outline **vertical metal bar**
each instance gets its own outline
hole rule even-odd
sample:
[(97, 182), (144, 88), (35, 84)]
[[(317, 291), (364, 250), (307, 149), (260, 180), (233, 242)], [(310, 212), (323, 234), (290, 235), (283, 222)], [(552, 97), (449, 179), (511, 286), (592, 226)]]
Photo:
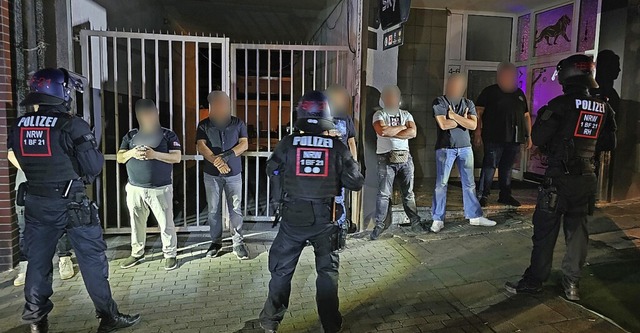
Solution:
[[(266, 51), (268, 55), (267, 60), (267, 77), (268, 79), (267, 84), (268, 84), (267, 89), (267, 109), (268, 113), (267, 118), (267, 151), (271, 153), (271, 80), (271, 51), (270, 49)], [(269, 216), (270, 214), (269, 206), (270, 188), (270, 183), (268, 180), (266, 183), (266, 215)]]
[[(169, 79), (168, 77), (169, 85), (169, 117), (170, 119), (169, 124), (171, 131), (175, 127), (173, 126), (174, 120), (174, 108), (173, 101), (174, 103), (173, 97), (174, 99), (173, 88), (173, 53), (172, 46), (173, 42), (170, 40), (168, 43), (168, 71)], [(186, 142), (181, 143), (186, 146)]]
[(303, 48), (302, 52), (302, 56), (301, 73), (301, 86), (302, 90), (301, 93), (303, 95), (305, 92), (305, 81), (306, 77), (305, 72), (305, 54), (306, 52)]
[[(104, 68), (105, 55), (104, 57), (105, 51), (103, 45), (102, 37), (98, 35), (99, 53), (99, 68), (100, 88), (100, 92), (104, 91), (105, 85)], [(101, 107), (104, 111), (104, 94), (100, 93)], [(103, 135), (102, 141), (103, 143), (103, 153), (106, 148), (106, 136)], [(117, 223), (117, 228), (121, 228), (121, 222), (119, 214), (116, 219)], [(117, 211), (120, 211), (120, 203), (119, 199), (116, 203), (116, 207)], [(108, 200), (105, 200), (105, 211), (108, 211)], [(104, 45), (106, 46), (106, 37)], [(106, 194), (106, 185), (105, 187), (105, 196)], [(116, 183), (116, 187), (120, 186)], [(118, 167), (116, 164), (116, 170)], [(115, 190), (118, 191), (118, 189)]]
[(141, 94), (142, 98), (146, 98), (146, 62), (145, 39), (141, 37), (141, 72), (142, 90)]
[[(256, 112), (256, 120), (257, 140), (256, 151), (259, 152), (260, 142), (260, 85), (260, 66), (259, 51), (256, 47)], [(255, 159), (256, 159), (255, 180), (255, 207), (254, 216), (259, 216), (259, 181), (259, 157), (257, 153)]]
[(315, 49), (313, 52), (313, 90), (316, 90), (316, 73), (317, 57), (317, 53)]
[[(248, 48), (244, 48), (244, 58), (245, 62), (244, 67), (244, 102), (245, 120), (248, 124), (248, 78), (249, 80), (248, 71), (248, 59), (249, 55), (248, 52)], [(244, 216), (246, 216), (248, 212), (248, 188), (249, 184), (248, 179), (248, 163), (249, 157), (245, 157), (245, 173), (244, 171), (245, 176), (245, 186), (244, 201), (245, 205), (244, 210)]]
[[(195, 124), (196, 130), (200, 119), (199, 89), (200, 85), (199, 78), (199, 43), (195, 41), (195, 59), (196, 87), (195, 92), (196, 96), (195, 99), (196, 103), (195, 108)], [(197, 178), (196, 179), (196, 216), (196, 226), (200, 226), (200, 207), (199, 202), (200, 184)], [(200, 175), (200, 166), (199, 161), (195, 158), (196, 175)]]
[[(212, 44), (210, 41), (208, 44), (208, 92), (211, 92), (212, 90), (212, 70), (211, 66), (212, 62)], [(223, 55), (224, 57), (224, 53), (223, 51)]]
[(294, 92), (294, 50), (291, 50), (290, 53), (290, 101), (289, 110), (290, 114), (289, 121), (289, 133), (293, 133), (293, 118), (294, 100), (294, 96), (293, 98)]
[[(208, 78), (208, 92), (209, 94), (212, 90), (212, 44), (210, 41), (208, 44)], [(199, 171), (196, 175), (196, 178), (199, 185), (200, 182), (200, 175)], [(198, 216), (197, 222), (197, 226), (200, 226), (200, 217)], [(200, 192), (198, 189), (198, 201), (200, 200), (199, 197)], [(209, 210), (212, 208), (208, 206), (208, 202), (207, 205), (207, 209)], [(199, 155), (200, 155), (199, 151), (195, 152)], [(204, 159), (202, 163), (207, 163)], [(199, 164), (199, 161), (195, 162)], [(208, 103), (207, 106), (208, 108)]]
[[(185, 61), (186, 55), (185, 41), (182, 39), (181, 68), (181, 92), (182, 102), (181, 100), (182, 108), (182, 122), (182, 142), (186, 143), (186, 95), (185, 91), (186, 89), (185, 85), (186, 77), (186, 65)], [(186, 161), (182, 161), (183, 167), (183, 221), (184, 227), (187, 227), (187, 208), (186, 185)]]
[(132, 70), (131, 47), (131, 38), (127, 38), (127, 78), (128, 108), (129, 112), (128, 119), (129, 129), (133, 128), (133, 118), (132, 89)]
[(160, 79), (159, 72), (159, 44), (158, 46), (159, 41), (155, 38), (155, 51), (154, 55), (155, 67), (155, 102), (158, 107), (160, 103), (159, 88), (160, 90), (159, 77)]
[(328, 86), (328, 69), (329, 65), (328, 56), (328, 52), (329, 51), (325, 50), (324, 55), (324, 89), (326, 90)]
[[(120, 137), (119, 128), (119, 120), (118, 87), (118, 75), (117, 42), (117, 38), (113, 36), (112, 40), (113, 72), (113, 81), (114, 103), (114, 119), (115, 139), (115, 143), (116, 151), (118, 150)], [(120, 168), (116, 161), (115, 165), (116, 177), (116, 198), (118, 198), (117, 203), (117, 210), (118, 221), (121, 214), (121, 207), (119, 198), (121, 197), (121, 193), (120, 189), (121, 181)], [(105, 40), (109, 40), (106, 37)]]
[(278, 80), (279, 86), (278, 93), (279, 91), (278, 104), (278, 130), (277, 128), (279, 142), (282, 138), (282, 84), (282, 69), (283, 55), (282, 50), (279, 50), (279, 69), (278, 71), (279, 75)]
[(336, 51), (336, 76), (334, 82), (334, 83), (338, 84), (340, 83), (339, 79), (340, 75), (339, 58), (340, 54), (339, 52), (341, 51)]

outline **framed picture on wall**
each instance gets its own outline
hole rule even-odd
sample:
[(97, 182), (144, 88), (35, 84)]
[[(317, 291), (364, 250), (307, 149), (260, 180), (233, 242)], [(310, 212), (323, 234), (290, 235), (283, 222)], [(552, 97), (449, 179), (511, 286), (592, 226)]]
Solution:
[(564, 6), (555, 8), (535, 14), (534, 56), (541, 56), (567, 52), (571, 50), (571, 40), (573, 25), (572, 26), (573, 16), (573, 4), (569, 4)]

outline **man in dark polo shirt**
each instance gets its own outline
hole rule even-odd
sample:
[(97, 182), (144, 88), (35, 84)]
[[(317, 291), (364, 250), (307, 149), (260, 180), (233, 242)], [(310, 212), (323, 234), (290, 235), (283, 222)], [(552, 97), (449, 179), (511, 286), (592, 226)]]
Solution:
[(432, 207), (432, 215), (433, 221), (430, 230), (437, 233), (444, 227), (446, 207), (448, 182), (453, 166), (457, 165), (462, 185), (464, 213), (465, 218), (469, 219), (471, 225), (488, 227), (495, 226), (496, 222), (483, 217), (483, 212), (476, 196), (473, 169), (473, 153), (469, 131), (475, 129), (477, 125), (477, 117), (475, 105), (469, 100), (463, 97), (466, 90), (466, 77), (460, 74), (453, 74), (447, 79), (445, 91), (445, 95), (437, 98), (433, 101), (433, 112), (437, 125), (436, 154), (436, 179)]
[(208, 206), (208, 221), (212, 243), (206, 254), (207, 257), (216, 257), (222, 247), (222, 194), (224, 190), (229, 213), (229, 218), (232, 231), (233, 251), (239, 259), (248, 259), (249, 255), (243, 240), (242, 229), (243, 223), (242, 200), (242, 165), (240, 155), (248, 149), (248, 138), (246, 125), (243, 121), (230, 115), (230, 99), (224, 91), (213, 91), (208, 95), (209, 109), (209, 117), (201, 121), (198, 125), (196, 137), (198, 151), (204, 156), (204, 182)]
[(498, 172), (500, 191), (498, 202), (510, 206), (520, 206), (519, 202), (511, 194), (511, 173), (522, 144), (525, 144), (528, 150), (533, 146), (530, 137), (531, 129), (531, 120), (526, 98), (523, 91), (517, 87), (517, 69), (513, 63), (501, 63), (497, 69), (497, 83), (485, 88), (477, 98), (476, 105), (478, 116), (478, 126), (474, 134), (474, 142), (476, 146), (484, 145), (484, 159), (479, 181), (477, 194), (480, 200), (481, 206), (486, 206), (496, 168)]
[(124, 137), (117, 155), (117, 162), (127, 165), (128, 182), (126, 186), (127, 198), (127, 204), (130, 215), (132, 255), (121, 264), (121, 268), (130, 268), (143, 261), (146, 237), (147, 220), (150, 212), (154, 214), (161, 232), (162, 249), (165, 257), (165, 270), (171, 270), (177, 268), (177, 237), (173, 217), (173, 191), (172, 178), (173, 164), (181, 162), (181, 147), (177, 135), (171, 130), (161, 127), (159, 120), (159, 113), (153, 101), (148, 99), (141, 99), (136, 102), (135, 107), (136, 115), (140, 128), (129, 131)]

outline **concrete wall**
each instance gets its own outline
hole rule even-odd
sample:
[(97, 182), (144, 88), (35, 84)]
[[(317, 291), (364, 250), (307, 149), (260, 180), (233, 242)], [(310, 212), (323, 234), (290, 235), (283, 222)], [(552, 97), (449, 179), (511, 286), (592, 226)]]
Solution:
[[(618, 126), (618, 147), (613, 155), (613, 200), (622, 200), (640, 197), (640, 95), (638, 91), (640, 84), (640, 0), (629, 0), (627, 8), (605, 16), (619, 21), (613, 26), (617, 28), (604, 36), (614, 36), (610, 46), (615, 47), (623, 59), (621, 76), (618, 80), (620, 84), (621, 105), (616, 115)], [(608, 42), (601, 39), (601, 49), (604, 49)], [(608, 30), (613, 27), (602, 24), (603, 29)], [(624, 44), (621, 48), (621, 40), (624, 40)]]
[(403, 94), (403, 107), (413, 114), (418, 130), (418, 136), (409, 142), (416, 169), (416, 178), (435, 177), (435, 153), (434, 148), (436, 136), (436, 125), (431, 106), (433, 100), (442, 93), (445, 68), (445, 57), (447, 26), (447, 16), (445, 11), (412, 8), (409, 20), (405, 26), (405, 43), (399, 49), (398, 78), (398, 84)]
[[(71, 3), (71, 19), (72, 27), (89, 22), (91, 30), (107, 30), (107, 14), (105, 9), (91, 0), (73, 0)], [(91, 58), (95, 60), (92, 66), (92, 73), (99, 73), (100, 65), (98, 59), (100, 59), (99, 42), (96, 40), (92, 42), (92, 47)], [(91, 88), (100, 89), (100, 78), (96, 76), (91, 79)], [(76, 68), (75, 72), (81, 72), (82, 68)], [(106, 61), (104, 61), (104, 66), (105, 73), (107, 66)], [(103, 43), (103, 50), (106, 50), (106, 45), (107, 44)], [(102, 56), (105, 60), (106, 51), (105, 51)], [(82, 55), (75, 55), (76, 57), (80, 57)]]

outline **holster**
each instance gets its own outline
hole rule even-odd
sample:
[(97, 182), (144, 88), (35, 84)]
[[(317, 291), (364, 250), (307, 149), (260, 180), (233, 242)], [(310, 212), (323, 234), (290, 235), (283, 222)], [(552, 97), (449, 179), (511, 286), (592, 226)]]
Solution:
[(96, 203), (90, 200), (84, 192), (78, 192), (72, 197), (72, 201), (67, 206), (68, 223), (67, 227), (68, 229), (96, 225), (100, 226), (99, 209)]
[(342, 221), (336, 221), (336, 205), (335, 200), (332, 206), (332, 223), (337, 226), (336, 232), (332, 234), (331, 239), (331, 252), (335, 251), (340, 252), (346, 248), (346, 241), (350, 223), (348, 220)]
[(545, 211), (551, 213), (556, 213), (558, 210), (558, 198), (557, 189), (552, 183), (552, 179), (546, 179), (544, 183), (538, 189), (537, 208)]
[(16, 205), (21, 207), (25, 205), (25, 198), (28, 191), (28, 183), (26, 182), (22, 182), (18, 187), (18, 189), (16, 195)]

